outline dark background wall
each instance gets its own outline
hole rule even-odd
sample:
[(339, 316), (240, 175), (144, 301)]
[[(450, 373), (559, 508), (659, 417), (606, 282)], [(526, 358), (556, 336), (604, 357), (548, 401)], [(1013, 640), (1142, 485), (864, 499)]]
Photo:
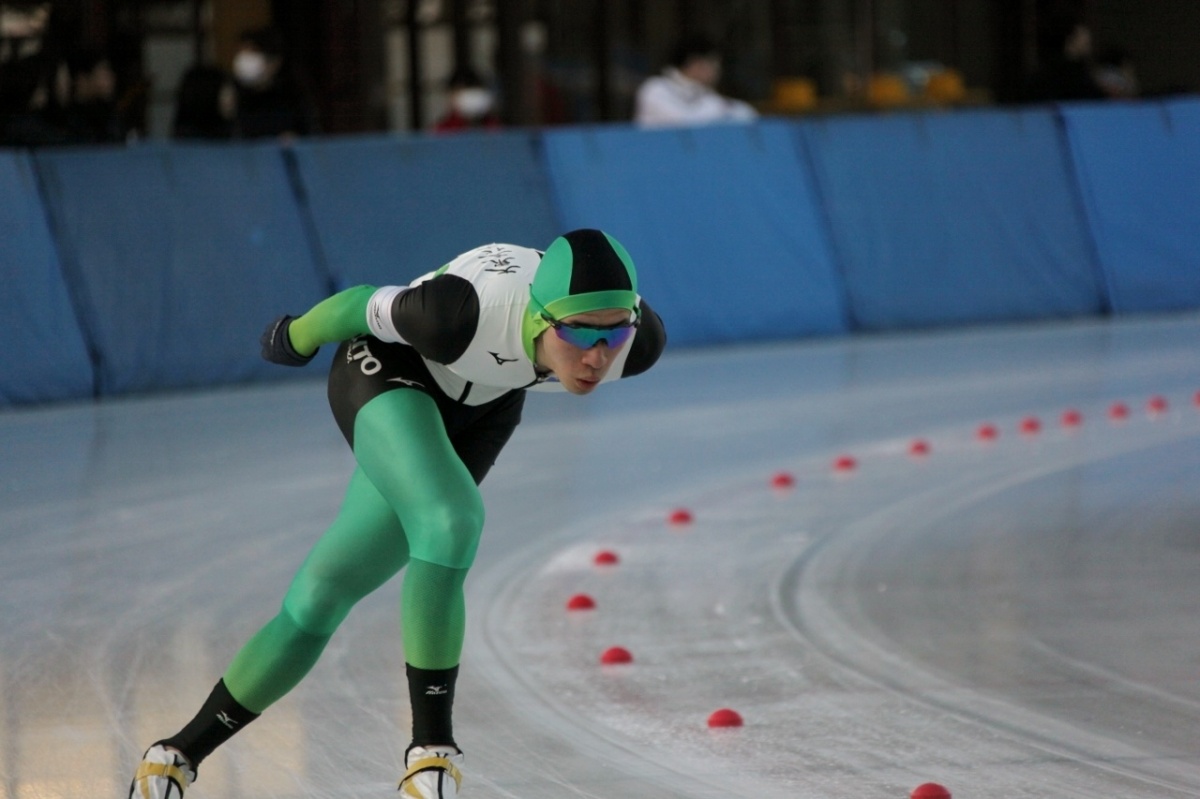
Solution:
[(1093, 15), (1097, 36), (1100, 41), (1120, 44), (1128, 49), (1137, 63), (1144, 86), (1152, 93), (1200, 90), (1200, 16), (1200, 2), (1165, 2), (1161, 0), (1149, 0), (1145, 2), (1129, 2), (1125, 0), (1096, 0)]
[(181, 72), (196, 60), (227, 67), (240, 31), (268, 23), (279, 28), (317, 100), (323, 132), (334, 133), (427, 128), (446, 104), (445, 80), (457, 64), (472, 64), (502, 92), (505, 121), (516, 126), (627, 120), (637, 83), (660, 67), (680, 31), (700, 31), (715, 37), (726, 49), (725, 91), (768, 109), (778, 79), (802, 76), (816, 82), (825, 111), (855, 109), (856, 94), (871, 74), (931, 61), (959, 71), (972, 91), (974, 104), (1021, 102), (1025, 83), (1039, 64), (1038, 35), (1046, 21), (1067, 11), (1092, 27), (1098, 48), (1121, 47), (1131, 53), (1148, 94), (1200, 90), (1200, 4), (1192, 0), (758, 0), (340, 0), (55, 0), (42, 3), (8, 1), (1, 8), (53, 7), (53, 34), (66, 44), (107, 48), (120, 60), (123, 90), (142, 94), (143, 129), (159, 133)]

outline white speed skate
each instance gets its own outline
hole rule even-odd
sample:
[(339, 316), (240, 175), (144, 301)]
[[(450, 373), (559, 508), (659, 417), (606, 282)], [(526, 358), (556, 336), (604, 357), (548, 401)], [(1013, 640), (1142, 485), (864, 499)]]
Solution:
[(146, 752), (130, 786), (129, 799), (182, 799), (184, 791), (195, 779), (195, 771), (184, 757), (178, 751), (156, 743)]
[(399, 785), (400, 795), (408, 799), (453, 799), (457, 797), (462, 778), (460, 768), (464, 759), (463, 755), (455, 746), (435, 746), (429, 747), (413, 746), (406, 754), (406, 773)]

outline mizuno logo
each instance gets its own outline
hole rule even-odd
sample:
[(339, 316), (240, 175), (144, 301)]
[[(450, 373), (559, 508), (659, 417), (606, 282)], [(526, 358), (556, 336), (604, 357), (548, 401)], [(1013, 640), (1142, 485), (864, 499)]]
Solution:
[(225, 712), (223, 711), (217, 714), (217, 720), (229, 729), (234, 729), (239, 723), (231, 717)]
[(497, 352), (493, 352), (489, 351), (489, 354), (493, 356), (496, 361), (498, 365), (502, 365), (508, 362), (515, 362), (519, 359), (513, 358), (504, 358), (500, 356)]
[(423, 384), (417, 381), (396, 377), (398, 378), (389, 378), (384, 382), (395, 382), (412, 387), (424, 388)]
[(447, 689), (445, 685), (431, 685), (427, 687), (425, 694), (431, 696), (447, 695), (448, 693)]

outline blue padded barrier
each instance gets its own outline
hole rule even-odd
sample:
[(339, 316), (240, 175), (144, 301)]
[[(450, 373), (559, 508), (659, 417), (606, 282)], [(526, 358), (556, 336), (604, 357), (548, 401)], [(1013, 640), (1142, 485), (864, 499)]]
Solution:
[(1116, 312), (1146, 312), (1200, 308), (1200, 99), (1182, 99), (1155, 103), (1063, 106), (1062, 110), (1084, 200)]
[(45, 187), (65, 273), (77, 296), (82, 322), (98, 354), (99, 392), (106, 395), (285, 377), (296, 372), (261, 361), (258, 342), (261, 331), (278, 313), (301, 313), (324, 296), (326, 287), (316, 271), (279, 148), (269, 145), (174, 145), (145, 145), (122, 150), (40, 151), (35, 159)]
[(878, 330), (1091, 314), (1105, 310), (1103, 287), (1055, 116), (1048, 110), (986, 111), (835, 119), (805, 123), (801, 128), (830, 220), (836, 253), (843, 269), (853, 321), (859, 329)]
[(555, 131), (543, 135), (548, 166), (564, 228), (593, 227), (605, 229), (625, 244), (639, 268), (640, 291), (664, 318), (671, 344), (696, 345), (754, 339), (774, 339), (845, 331), (841, 292), (820, 214), (788, 123), (764, 122), (759, 124), (658, 131), (617, 127)]
[(402, 285), (446, 263), (461, 252), (486, 243), (501, 242), (544, 248), (559, 233), (532, 134), (519, 131), (443, 136), (378, 137), (304, 141), (294, 146), (301, 180), (326, 263), (339, 289), (359, 284)]
[(5, 344), (0, 350), (0, 406), (89, 397), (93, 394), (93, 372), (84, 338), (73, 308), (41, 202), (30, 157), (25, 152), (0, 152), (0, 301), (0, 338)]

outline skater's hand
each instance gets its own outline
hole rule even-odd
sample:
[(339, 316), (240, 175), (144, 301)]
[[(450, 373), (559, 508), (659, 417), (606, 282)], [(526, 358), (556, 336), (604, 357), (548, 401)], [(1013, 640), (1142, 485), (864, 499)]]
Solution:
[(307, 365), (315, 356), (316, 351), (306, 356), (299, 354), (292, 346), (288, 332), (289, 327), (293, 317), (286, 315), (280, 317), (268, 325), (261, 337), (262, 356), (265, 360), (281, 365), (298, 367)]

